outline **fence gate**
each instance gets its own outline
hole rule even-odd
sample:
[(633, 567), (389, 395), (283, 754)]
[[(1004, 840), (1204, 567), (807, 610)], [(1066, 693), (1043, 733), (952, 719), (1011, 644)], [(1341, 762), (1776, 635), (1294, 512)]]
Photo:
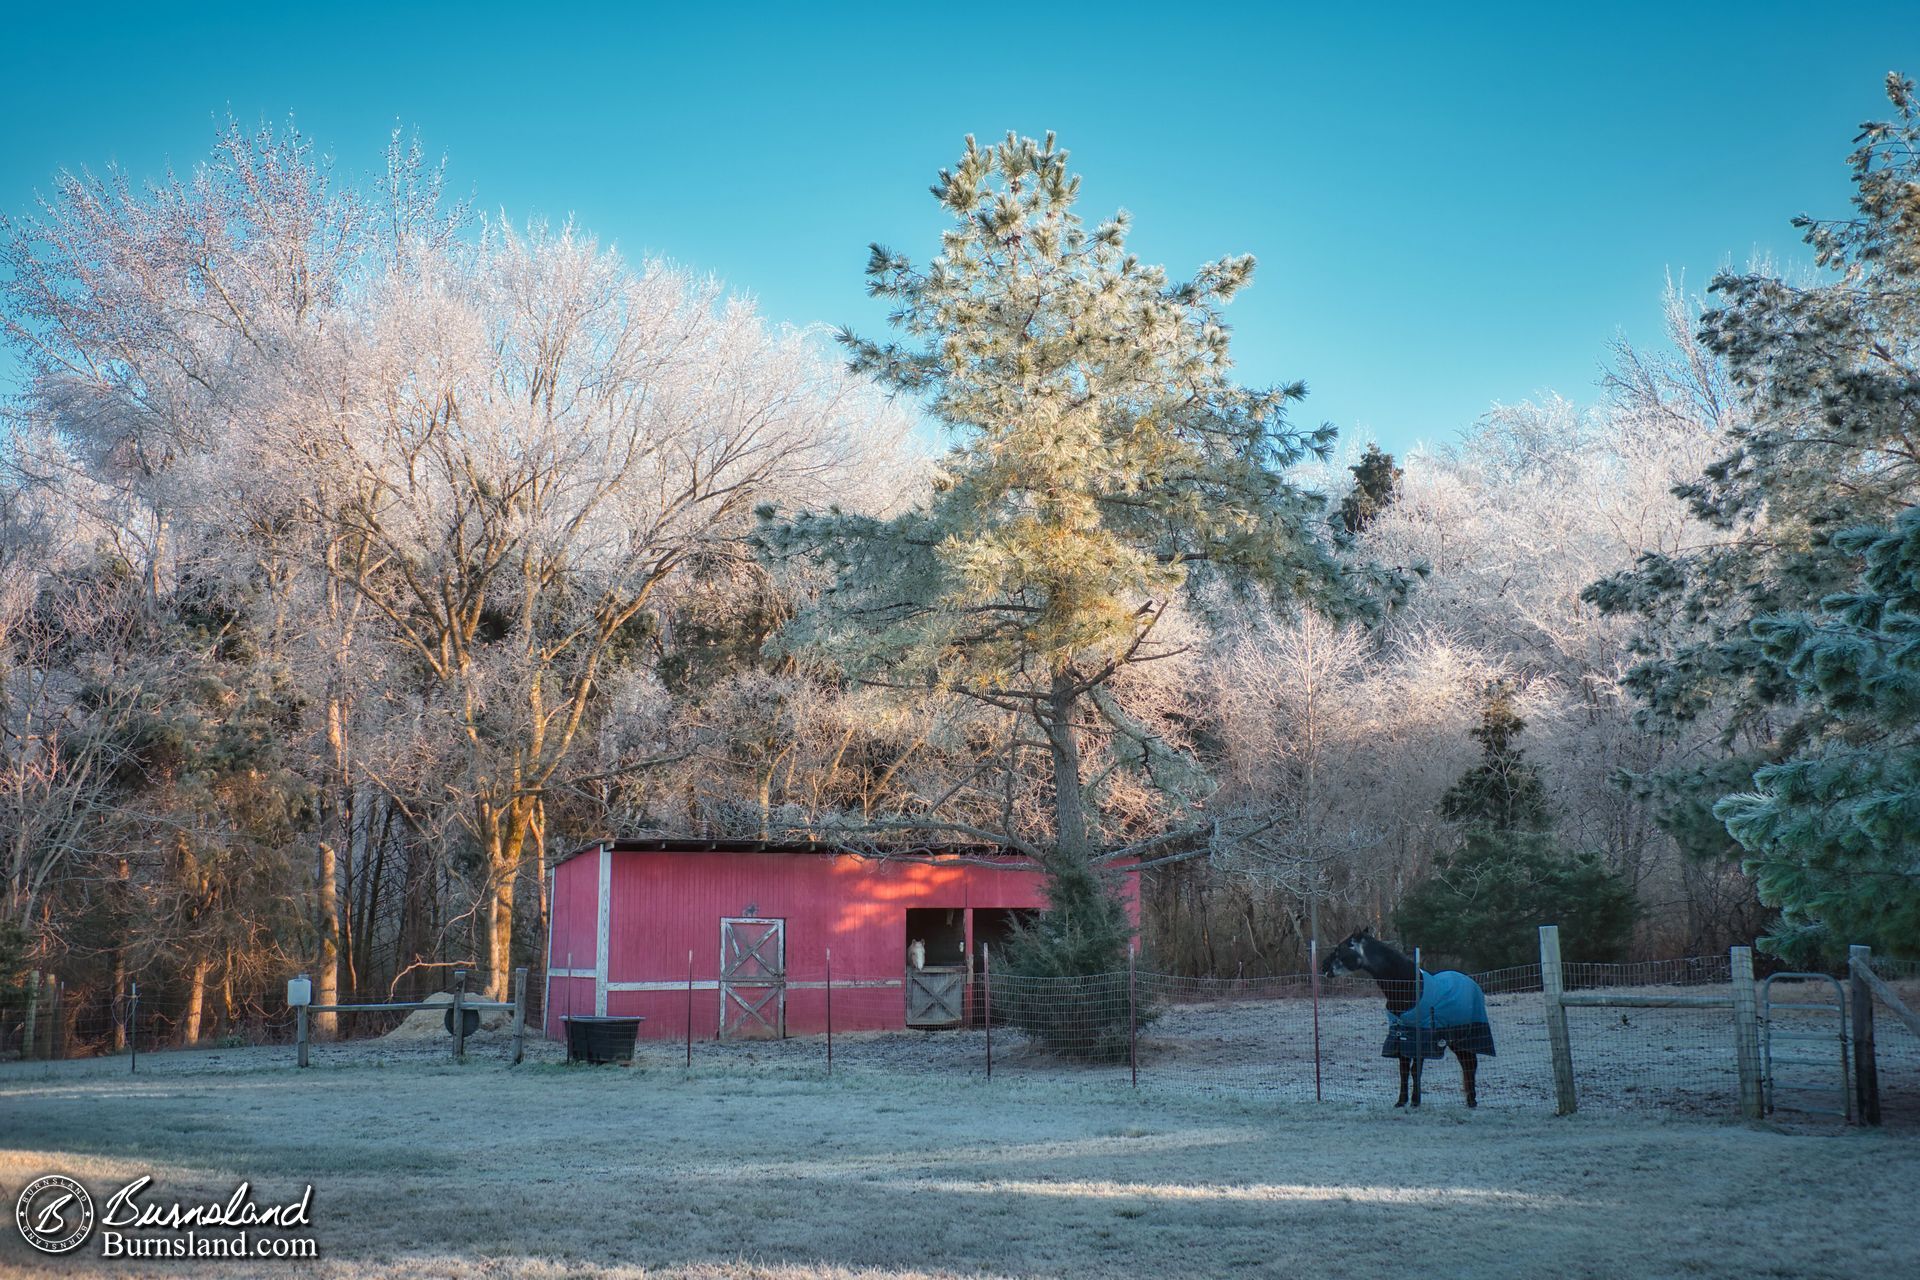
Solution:
[(966, 969), (962, 966), (938, 966), (906, 970), (906, 1025), (913, 1027), (948, 1027), (961, 1025), (963, 1012)]
[(722, 1039), (784, 1038), (784, 1001), (786, 985), (783, 919), (747, 918), (723, 918), (721, 922), (720, 1016), (719, 1028)]
[[(1768, 976), (1759, 984), (1758, 1009), (1761, 1032), (1762, 1077), (1765, 1113), (1772, 1114), (1777, 1109), (1851, 1119), (1848, 1041), (1848, 1003), (1843, 985), (1831, 975), (1815, 973), (1781, 973)], [(1830, 984), (1834, 999), (1778, 1002), (1772, 999), (1772, 983), (1781, 980)], [(1832, 1100), (1838, 1107), (1807, 1105), (1793, 1099), (1803, 1097), (1810, 1102)], [(1776, 1065), (1788, 1067), (1785, 1083), (1776, 1078)], [(1775, 1050), (1776, 1041), (1787, 1045), (1786, 1053)], [(1779, 1095), (1790, 1095), (1784, 1102)]]

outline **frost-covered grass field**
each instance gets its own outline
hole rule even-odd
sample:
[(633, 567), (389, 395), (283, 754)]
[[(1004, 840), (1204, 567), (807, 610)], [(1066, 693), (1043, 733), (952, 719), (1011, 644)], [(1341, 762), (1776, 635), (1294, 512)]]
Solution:
[[(690, 1076), (656, 1052), (634, 1068), (568, 1068), (545, 1060), (514, 1070), (481, 1055), (459, 1068), (434, 1053), (331, 1050), (330, 1064), (295, 1075), (280, 1049), (155, 1056), (131, 1079), (124, 1059), (0, 1067), (0, 1187), (7, 1202), (29, 1176), (63, 1170), (104, 1191), (151, 1172), (166, 1199), (224, 1198), (241, 1178), (274, 1195), (313, 1183), (320, 1261), (280, 1264), (133, 1263), (30, 1256), (10, 1227), (0, 1234), (0, 1273), (9, 1276), (267, 1274), (378, 1277), (1105, 1275), (1127, 1277), (1274, 1275), (1847, 1277), (1906, 1274), (1920, 1243), (1904, 1190), (1920, 1179), (1920, 1140), (1896, 1131), (1807, 1136), (1726, 1121), (1596, 1112), (1559, 1120), (1534, 1107), (1461, 1108), (1456, 1087), (1411, 1115), (1378, 1102), (1307, 1103), (1243, 1092), (1121, 1088), (1110, 1075), (893, 1071), (853, 1061), (829, 1080), (795, 1058), (710, 1055)], [(1385, 1093), (1386, 1063), (1368, 1068)]]

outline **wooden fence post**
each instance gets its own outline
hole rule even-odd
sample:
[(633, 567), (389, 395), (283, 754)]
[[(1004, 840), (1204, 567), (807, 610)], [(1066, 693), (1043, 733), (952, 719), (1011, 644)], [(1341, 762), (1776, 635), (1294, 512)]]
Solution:
[(528, 971), (524, 966), (514, 969), (513, 991), (512, 1064), (519, 1065), (524, 1059), (524, 1035), (526, 1016), (526, 998)]
[(30, 973), (26, 988), (27, 1001), (22, 1041), (22, 1061), (31, 1060), (37, 1055), (38, 1005), (41, 983), (41, 973), (36, 970)]
[(126, 1022), (126, 1033), (130, 1054), (130, 1073), (137, 1073), (137, 1029), (138, 993), (137, 982), (129, 982), (129, 993), (128, 1012)]
[(1871, 965), (1871, 949), (1865, 946), (1853, 945), (1849, 947), (1850, 1000), (1857, 1116), (1862, 1124), (1879, 1125), (1881, 1121), (1874, 1029), (1873, 993), (1862, 971)]
[(1748, 1119), (1761, 1119), (1763, 1107), (1757, 1017), (1757, 999), (1751, 946), (1734, 946), (1730, 951), (1733, 1009), (1741, 1114)]
[(467, 979), (467, 969), (455, 969), (451, 1010), (455, 1059), (464, 1062), (465, 1052), (465, 994)]
[(296, 1005), (296, 1062), (298, 1069), (310, 1066), (309, 1053), (310, 1031), (308, 1005)]
[(1570, 1041), (1565, 1007), (1562, 1001), (1564, 977), (1557, 925), (1542, 925), (1539, 930), (1542, 982), (1556, 1101), (1556, 1115), (1571, 1115), (1577, 1110), (1577, 1097), (1571, 1058)]
[(825, 951), (825, 1004), (826, 1026), (826, 1073), (831, 1076), (833, 1055), (832, 986), (831, 950), (829, 946)]

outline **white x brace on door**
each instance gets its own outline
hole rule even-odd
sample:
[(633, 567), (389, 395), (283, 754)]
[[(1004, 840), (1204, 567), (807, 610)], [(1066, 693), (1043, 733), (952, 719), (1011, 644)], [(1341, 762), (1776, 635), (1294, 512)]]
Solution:
[(721, 919), (720, 1017), (719, 1028), (722, 1039), (784, 1037), (784, 1001), (786, 980), (784, 956), (784, 919), (744, 918)]

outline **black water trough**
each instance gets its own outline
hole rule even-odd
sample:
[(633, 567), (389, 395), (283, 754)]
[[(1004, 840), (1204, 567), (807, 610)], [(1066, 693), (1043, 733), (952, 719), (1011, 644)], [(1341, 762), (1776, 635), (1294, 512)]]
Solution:
[(631, 1062), (642, 1017), (590, 1016), (563, 1016), (562, 1021), (565, 1026), (569, 1060), (593, 1063)]

